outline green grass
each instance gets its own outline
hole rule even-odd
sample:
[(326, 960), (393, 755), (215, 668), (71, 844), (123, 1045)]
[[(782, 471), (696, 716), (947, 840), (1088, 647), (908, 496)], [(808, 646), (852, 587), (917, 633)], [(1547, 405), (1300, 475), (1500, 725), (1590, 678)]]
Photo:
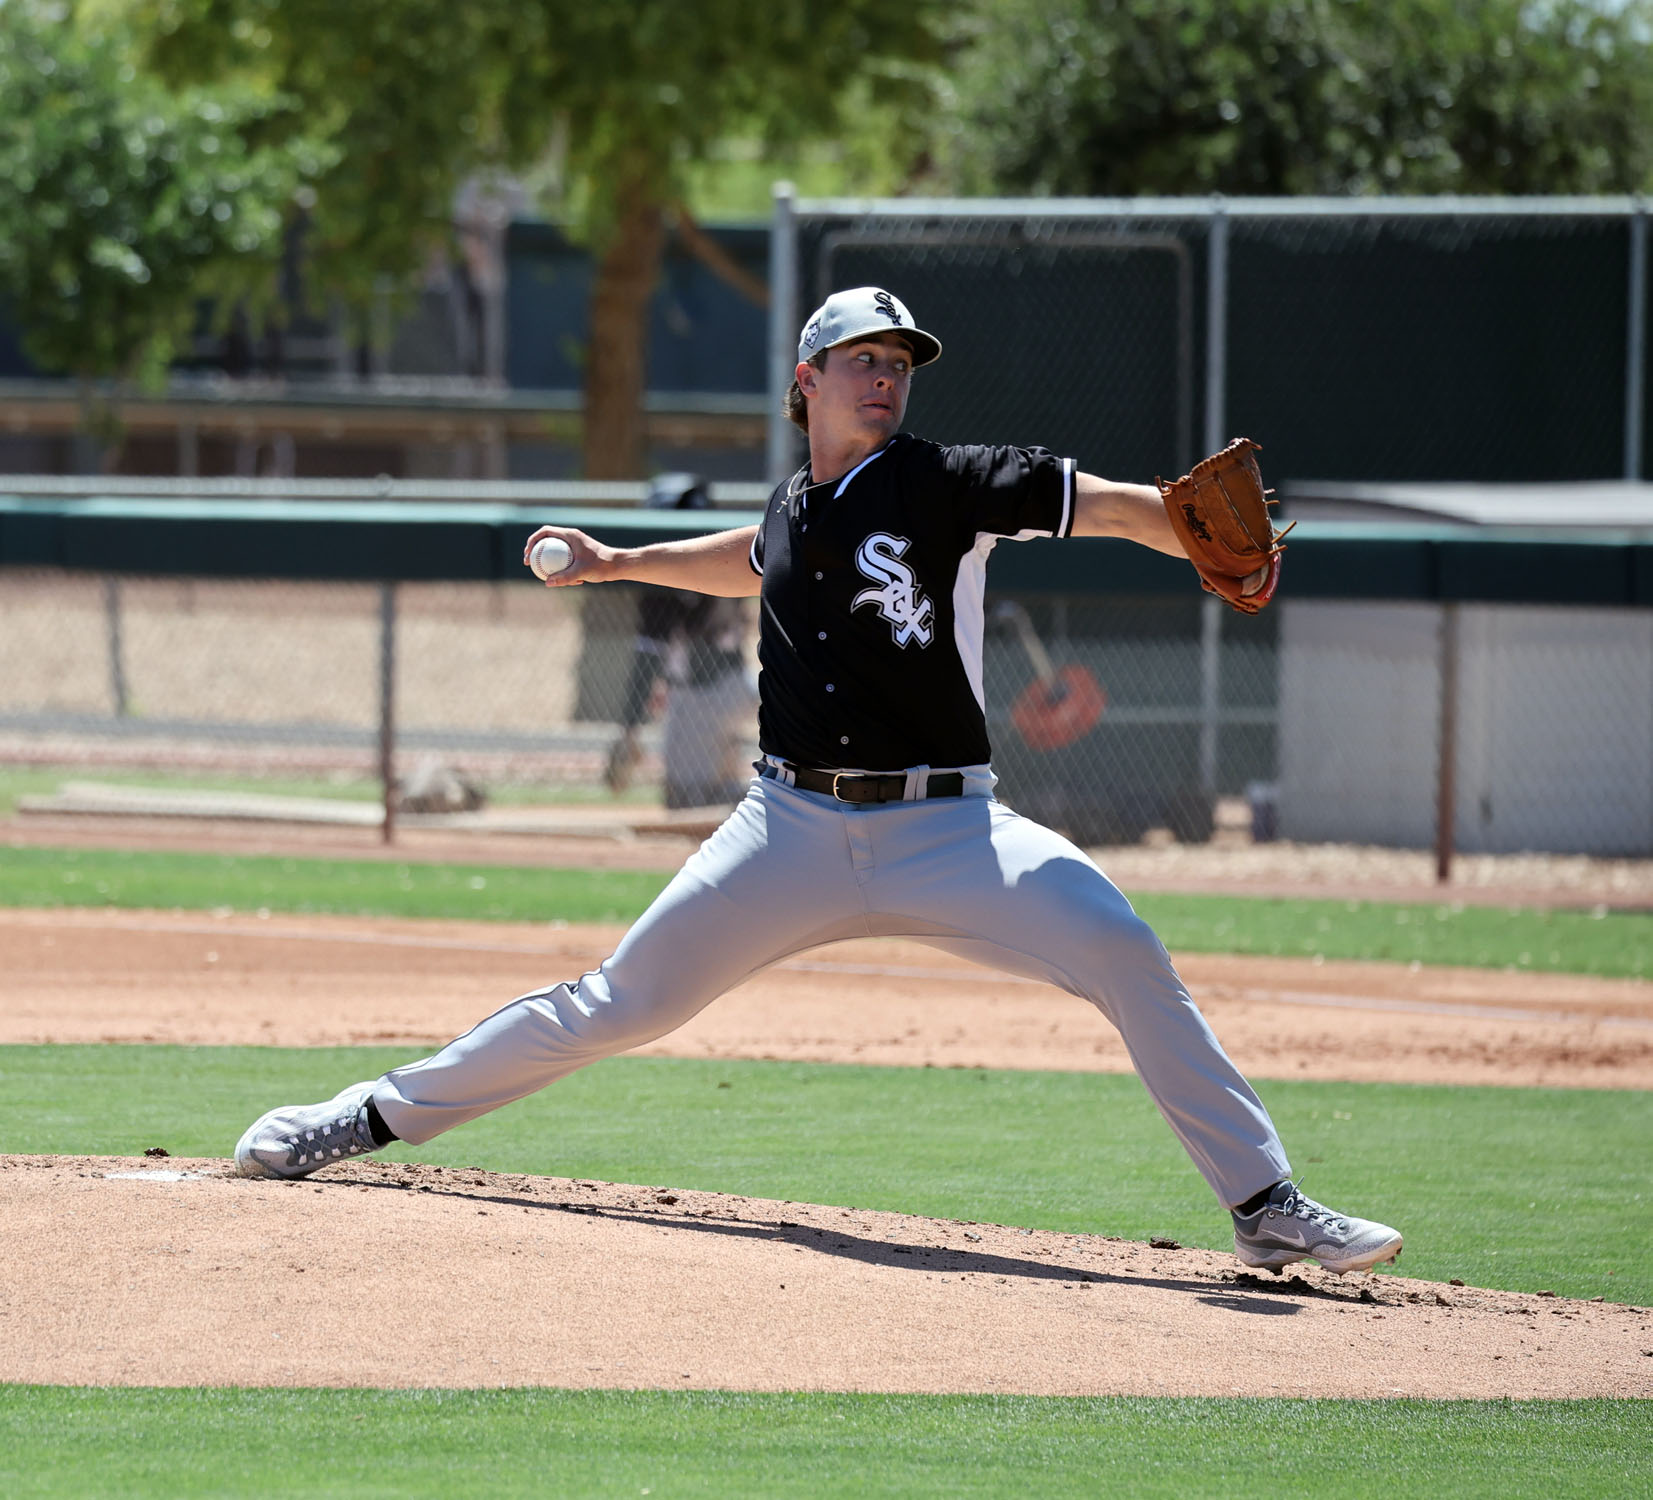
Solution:
[(103, 1495), (400, 1497), (408, 1495), (812, 1497), (1174, 1497), (1249, 1493), (1382, 1500), (1408, 1496), (1591, 1497), (1644, 1494), (1653, 1479), (1653, 1406), (1631, 1401), (1437, 1403), (1105, 1398), (1075, 1399), (614, 1391), (100, 1390), (0, 1386), (0, 1491), (18, 1497)]
[(268, 856), (247, 857), (137, 851), (69, 850), (17, 847), (0, 849), (0, 905), (254, 910), (507, 921), (619, 922), (633, 920), (668, 881), (665, 873), (624, 870), (552, 870), (523, 866), (380, 862)]
[(1147, 893), (1133, 897), (1133, 904), (1172, 950), (1355, 959), (1637, 977), (1653, 974), (1653, 912), (1592, 908), (1539, 908), (1284, 899), (1255, 899)]
[[(41, 907), (206, 908), (523, 921), (631, 921), (669, 879), (660, 872), (563, 870), (506, 865), (454, 865), (127, 851), (12, 847), (0, 849), (0, 905)], [(1173, 951), (1243, 953), (1393, 961), (1631, 977), (1653, 975), (1653, 912), (1588, 909), (1542, 909), (1147, 894), (1133, 902)]]
[[(1229, 1224), (1133, 1076), (617, 1058), (418, 1148), (393, 1146), (387, 1158), (709, 1190), (1140, 1239), (1161, 1235), (1213, 1249), (1230, 1247)], [(1620, 1091), (1477, 1089), (1284, 1081), (1259, 1084), (1311, 1196), (1400, 1226), (1408, 1237), (1402, 1267), (1414, 1277), (1653, 1304), (1653, 1190), (1647, 1175), (1650, 1095)], [(0, 1147), (9, 1152), (129, 1155), (158, 1144), (178, 1156), (226, 1156), (248, 1120), (275, 1104), (318, 1099), (415, 1056), (416, 1050), (94, 1046), (0, 1047)]]

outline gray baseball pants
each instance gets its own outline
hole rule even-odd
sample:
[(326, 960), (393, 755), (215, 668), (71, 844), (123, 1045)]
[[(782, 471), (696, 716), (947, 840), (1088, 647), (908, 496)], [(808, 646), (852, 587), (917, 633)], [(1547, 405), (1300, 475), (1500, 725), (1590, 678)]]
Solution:
[(1015, 975), (1044, 980), (1094, 1004), (1117, 1028), (1151, 1097), (1223, 1205), (1232, 1207), (1291, 1174), (1285, 1153), (1263, 1104), (1227, 1056), (1188, 994), (1158, 938), (1096, 865), (1070, 841), (995, 801), (989, 768), (967, 768), (965, 796), (856, 807), (770, 779), (756, 779), (731, 816), (693, 855), (597, 970), (519, 997), (428, 1058), (384, 1074), (372, 1096), (385, 1121), (403, 1140), (416, 1144), (540, 1089), (579, 1068), (670, 1033), (731, 988), (778, 961), (827, 943), (855, 937), (905, 936)]

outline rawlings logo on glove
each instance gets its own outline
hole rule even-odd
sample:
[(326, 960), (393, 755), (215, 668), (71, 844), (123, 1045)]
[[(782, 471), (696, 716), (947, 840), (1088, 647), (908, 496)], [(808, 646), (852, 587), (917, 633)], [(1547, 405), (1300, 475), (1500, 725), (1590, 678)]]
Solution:
[(1241, 613), (1256, 614), (1270, 601), (1279, 582), (1282, 540), (1292, 525), (1276, 532), (1269, 514), (1271, 491), (1265, 489), (1255, 456), (1260, 445), (1241, 437), (1173, 483), (1155, 479), (1172, 526), (1207, 591), (1214, 593)]

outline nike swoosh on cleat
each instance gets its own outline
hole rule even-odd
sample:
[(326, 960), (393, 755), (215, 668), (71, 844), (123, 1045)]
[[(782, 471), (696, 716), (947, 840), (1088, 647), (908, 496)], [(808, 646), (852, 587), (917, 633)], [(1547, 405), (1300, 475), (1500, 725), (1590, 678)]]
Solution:
[(1300, 1248), (1308, 1249), (1308, 1241), (1303, 1229), (1295, 1223), (1290, 1224), (1290, 1234), (1287, 1233), (1287, 1222), (1283, 1221), (1278, 1226), (1267, 1231), (1268, 1237), (1289, 1241)]

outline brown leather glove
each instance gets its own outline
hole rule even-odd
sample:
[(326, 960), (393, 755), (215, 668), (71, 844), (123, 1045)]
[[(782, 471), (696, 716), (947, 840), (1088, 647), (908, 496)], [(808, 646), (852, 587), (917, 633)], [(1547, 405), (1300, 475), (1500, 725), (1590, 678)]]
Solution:
[(1292, 526), (1275, 531), (1269, 512), (1272, 491), (1265, 489), (1255, 456), (1260, 446), (1248, 438), (1238, 438), (1172, 483), (1155, 479), (1172, 525), (1205, 588), (1242, 613), (1257, 614), (1273, 597), (1280, 575), (1281, 540)]

